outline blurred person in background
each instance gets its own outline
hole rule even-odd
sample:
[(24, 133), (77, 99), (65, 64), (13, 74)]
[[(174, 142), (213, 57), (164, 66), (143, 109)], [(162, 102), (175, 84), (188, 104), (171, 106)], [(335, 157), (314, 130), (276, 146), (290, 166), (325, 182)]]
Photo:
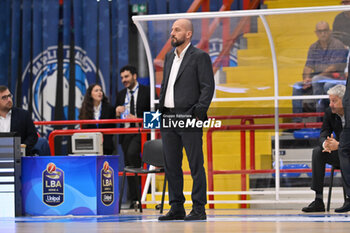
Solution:
[[(143, 113), (146, 111), (150, 111), (150, 88), (141, 84), (137, 81), (138, 75), (137, 69), (131, 65), (127, 65), (121, 68), (120, 73), (121, 81), (125, 88), (118, 92), (116, 102), (117, 106), (115, 111), (117, 118), (128, 119), (143, 118)], [(125, 166), (137, 167), (141, 167), (141, 134), (119, 134), (119, 143), (121, 144), (124, 155), (124, 162)], [(137, 177), (131, 176), (127, 176), (128, 188), (128, 202), (130, 202), (129, 209), (137, 208), (137, 196), (140, 191), (140, 187), (137, 187)], [(120, 126), (126, 128), (133, 127), (140, 127), (139, 123), (125, 123)]]
[[(310, 46), (308, 53), (307, 60), (303, 72), (303, 81), (295, 84), (293, 87), (293, 95), (308, 95), (311, 93), (314, 95), (323, 95), (327, 93), (328, 89), (338, 84), (345, 84), (345, 76), (344, 71), (346, 66), (348, 51), (345, 45), (340, 41), (332, 37), (332, 33), (327, 22), (321, 21), (316, 24), (315, 33), (318, 38), (318, 40)], [(293, 100), (293, 113), (299, 113), (303, 112), (303, 100)], [(323, 112), (327, 105), (328, 104), (321, 100), (316, 100), (315, 107), (317, 112)], [(312, 101), (308, 101), (309, 105), (312, 106)]]
[[(81, 109), (80, 108), (79, 120), (90, 120), (111, 119), (115, 119), (115, 112), (114, 107), (109, 104), (108, 99), (103, 92), (102, 87), (98, 84), (91, 84), (88, 88), (84, 97)], [(113, 135), (103, 135), (103, 155), (112, 155), (114, 150)], [(114, 128), (117, 126), (114, 124), (83, 124), (82, 127), (83, 129), (106, 128)]]
[[(333, 31), (332, 33), (333, 37), (339, 40), (345, 45), (349, 48), (348, 49), (350, 48), (350, 11), (345, 11), (340, 13), (335, 17), (335, 18), (333, 22)], [(342, 5), (346, 5), (350, 6), (350, 0), (342, 0), (341, 3)]]

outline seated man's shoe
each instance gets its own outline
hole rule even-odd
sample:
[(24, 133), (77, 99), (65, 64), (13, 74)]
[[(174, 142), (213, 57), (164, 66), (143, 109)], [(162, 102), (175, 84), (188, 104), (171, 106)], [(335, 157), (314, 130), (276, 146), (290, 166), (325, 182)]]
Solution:
[(161, 221), (179, 220), (184, 220), (184, 219), (186, 215), (186, 214), (185, 210), (175, 210), (177, 211), (170, 209), (170, 211), (165, 215), (159, 217), (158, 220)]
[(350, 211), (350, 198), (347, 198), (342, 207), (338, 208), (335, 209), (335, 212), (340, 213), (342, 213)]
[(203, 220), (206, 220), (207, 216), (206, 218), (206, 214), (205, 211), (199, 212), (198, 212), (194, 210), (193, 209), (190, 213), (190, 214), (187, 215), (184, 220), (187, 221)]
[(302, 208), (302, 211), (305, 212), (325, 212), (325, 206), (323, 200), (319, 199), (314, 199), (316, 200), (311, 203), (306, 207)]
[(139, 207), (138, 201), (132, 201), (130, 204), (129, 209), (135, 209), (136, 212)]

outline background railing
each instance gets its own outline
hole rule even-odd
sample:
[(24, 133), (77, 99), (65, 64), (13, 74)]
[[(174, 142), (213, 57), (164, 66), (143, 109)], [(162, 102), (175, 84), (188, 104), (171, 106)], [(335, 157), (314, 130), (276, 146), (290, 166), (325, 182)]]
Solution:
[[(241, 208), (246, 208), (245, 200), (249, 202), (246, 195), (263, 194), (271, 194), (271, 191), (248, 191), (247, 186), (247, 175), (252, 174), (275, 174), (277, 169), (256, 169), (255, 164), (255, 132), (258, 130), (275, 129), (274, 124), (255, 124), (253, 119), (270, 119), (274, 117), (273, 113), (263, 115), (248, 115), (226, 116), (213, 116), (209, 118), (220, 120), (240, 120), (240, 125), (224, 125), (219, 128), (209, 128), (206, 132), (207, 145), (208, 181), (209, 207), (214, 209), (214, 203), (222, 203), (222, 201), (214, 201), (214, 195), (219, 194), (221, 195), (236, 194), (240, 195), (240, 200), (236, 201), (231, 201), (231, 203), (241, 203)], [(241, 157), (241, 170), (214, 170), (213, 144), (212, 142), (213, 134), (219, 131), (240, 131)], [(54, 156), (54, 140), (56, 136), (67, 136), (75, 133), (90, 132), (100, 132), (104, 134), (133, 134), (140, 133), (142, 136), (141, 144), (143, 149), (143, 144), (147, 139), (147, 135), (151, 131), (141, 127), (137, 128), (131, 128), (87, 129), (65, 129), (52, 131), (49, 137), (50, 150)], [(241, 174), (241, 191), (215, 192), (214, 187), (214, 175), (221, 174)], [(111, 119), (109, 120), (90, 120), (35, 122), (35, 125), (80, 125), (80, 127), (84, 124), (100, 124), (123, 123), (143, 123), (142, 119)], [(322, 122), (311, 122), (309, 123), (279, 123), (279, 129), (293, 129), (316, 128), (321, 128)], [(324, 113), (302, 113), (298, 114), (281, 114), (280, 118), (311, 117), (322, 117)], [(280, 169), (279, 173), (309, 173), (312, 169)], [(250, 152), (249, 162), (250, 160), (249, 168), (246, 167), (246, 162), (248, 158), (246, 148), (247, 141), (246, 138), (246, 131), (249, 131)], [(145, 187), (146, 181), (145, 177), (143, 177), (142, 187)], [(190, 171), (185, 171), (184, 175), (190, 175)], [(144, 190), (148, 190), (148, 184)], [(155, 203), (153, 201), (144, 203)], [(123, 175), (120, 171), (118, 175)], [(246, 125), (247, 121), (250, 124)]]
[[(286, 127), (320, 127), (320, 123), (296, 125), (295, 124), (287, 125), (280, 124), (281, 116), (288, 108), (291, 113), (291, 100), (312, 99), (327, 99), (328, 95), (291, 96), (293, 83), (302, 80), (302, 69), (305, 64), (308, 47), (318, 39), (314, 34), (315, 23), (324, 19), (324, 14), (334, 12), (326, 17), (333, 19), (337, 13), (350, 10), (350, 6), (326, 6), (324, 7), (310, 7), (241, 11), (205, 12), (197, 13), (134, 16), (133, 20), (138, 29), (145, 48), (149, 66), (151, 90), (155, 88), (156, 79), (154, 73), (154, 66), (152, 52), (149, 45), (150, 38), (145, 34), (145, 26), (154, 22), (162, 22), (170, 27), (173, 21), (180, 18), (190, 19), (196, 27), (193, 39), (198, 40), (201, 36), (203, 25), (207, 25), (207, 20), (214, 22), (220, 19), (230, 19), (234, 22), (238, 22), (247, 17), (255, 18), (258, 23), (257, 29), (266, 37), (255, 40), (256, 44), (247, 53), (259, 53), (250, 64), (250, 66), (243, 67), (239, 62), (237, 67), (222, 67), (226, 72), (226, 79), (230, 81), (220, 85), (216, 82), (216, 95), (209, 110), (212, 115), (217, 115), (214, 108), (219, 108), (223, 106), (220, 110), (229, 112), (232, 107), (232, 115), (243, 115), (238, 113), (245, 105), (254, 107), (257, 111), (264, 110), (262, 106), (268, 106), (273, 114), (274, 123), (269, 125), (254, 125), (224, 126), (228, 129), (241, 130), (255, 130), (268, 128), (273, 130), (275, 141), (274, 146), (276, 162), (280, 160), (280, 129)], [(283, 203), (279, 196), (284, 192), (280, 190), (280, 163), (275, 163), (275, 186), (274, 191), (260, 192), (274, 194), (276, 198), (269, 200), (254, 200), (258, 203)], [(289, 56), (294, 48), (286, 48), (282, 51), (278, 51), (279, 46), (293, 39), (293, 35), (298, 36), (300, 47), (293, 50), (301, 52), (294, 58)], [(209, 200), (209, 203), (250, 203), (255, 202), (250, 200), (226, 201), (217, 201)], [(294, 25), (293, 30), (287, 30), (295, 20), (293, 19), (303, 20), (303, 24)], [(282, 41), (275, 40), (283, 33), (288, 33), (289, 37)], [(233, 32), (243, 26), (239, 22), (229, 28)], [(247, 64), (252, 57), (248, 57), (241, 64)], [(151, 104), (158, 102), (152, 94)], [(314, 21), (310, 22), (304, 20), (306, 15)], [(162, 28), (165, 34), (170, 28)], [(210, 195), (220, 193), (209, 191)], [(298, 200), (289, 200), (283, 202), (295, 202)], [(254, 36), (251, 32), (248, 39)], [(254, 191), (249, 191), (248, 194), (254, 194)], [(242, 192), (231, 192), (240, 195)], [(255, 67), (257, 72), (251, 72)], [(241, 76), (237, 76), (239, 70)], [(235, 110), (233, 106), (238, 106)], [(303, 39), (307, 36), (308, 40)], [(247, 86), (242, 87), (243, 83)], [(299, 26), (301, 30), (297, 31)]]

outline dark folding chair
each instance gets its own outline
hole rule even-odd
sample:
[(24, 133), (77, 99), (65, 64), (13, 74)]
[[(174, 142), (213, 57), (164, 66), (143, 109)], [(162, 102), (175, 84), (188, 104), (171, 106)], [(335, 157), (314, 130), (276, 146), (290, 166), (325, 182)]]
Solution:
[[(334, 174), (334, 170), (336, 170), (340, 169), (340, 167), (336, 167), (332, 165), (331, 170), (330, 179), (329, 190), (327, 204), (327, 209), (328, 213), (330, 209), (330, 204), (332, 192), (333, 182)], [(346, 200), (346, 195), (344, 187), (343, 187), (344, 203)]]
[[(164, 173), (164, 161), (163, 156), (162, 143), (161, 139), (155, 139), (157, 140), (152, 140), (145, 142), (143, 150), (142, 161), (142, 165), (140, 168), (130, 167), (125, 167), (123, 173), (122, 183), (121, 188), (119, 200), (119, 214), (120, 212), (123, 195), (125, 183), (126, 173), (134, 173), (135, 177), (138, 177), (139, 174), (162, 173)], [(163, 213), (164, 198), (165, 194), (166, 182), (166, 177), (164, 174), (164, 182), (163, 187), (162, 198), (160, 206), (160, 213)], [(138, 191), (137, 195), (140, 212), (142, 212), (141, 194)], [(155, 166), (151, 169), (144, 169), (143, 166), (145, 164)], [(137, 178), (137, 186), (139, 186)]]

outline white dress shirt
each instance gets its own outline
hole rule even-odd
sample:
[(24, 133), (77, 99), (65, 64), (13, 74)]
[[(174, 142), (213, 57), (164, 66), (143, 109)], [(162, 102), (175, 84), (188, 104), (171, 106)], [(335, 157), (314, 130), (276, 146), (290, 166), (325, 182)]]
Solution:
[(96, 107), (94, 105), (94, 118), (95, 120), (99, 120), (101, 116), (101, 112), (102, 100), (99, 105)]
[[(127, 89), (127, 90), (124, 103), (125, 111), (126, 111), (129, 113), (127, 114), (131, 114), (130, 107), (131, 97), (131, 93), (130, 89)], [(139, 83), (137, 81), (136, 84), (134, 88), (132, 89), (134, 98), (134, 109), (135, 115), (137, 118), (137, 100), (139, 87)], [(125, 123), (124, 126), (125, 128), (129, 128), (130, 127), (130, 123)], [(138, 126), (138, 124), (135, 125)]]
[(345, 126), (345, 115), (343, 114), (342, 116), (338, 115), (341, 119), (343, 129)]
[(11, 118), (12, 110), (10, 110), (7, 114), (5, 118), (1, 116), (0, 117), (0, 132), (10, 132), (11, 126)]
[(174, 100), (174, 86), (179, 69), (182, 62), (185, 54), (191, 43), (190, 42), (178, 57), (177, 53), (175, 48), (174, 52), (175, 56), (174, 57), (170, 73), (166, 91), (165, 95), (164, 106), (168, 108), (173, 108), (175, 107)]
[[(127, 89), (127, 93), (126, 94), (124, 103), (125, 109), (127, 109), (131, 114), (130, 108), (131, 94), (130, 89)], [(136, 105), (138, 93), (139, 85), (137, 81), (136, 84), (134, 88), (132, 89), (134, 98), (134, 110), (136, 116)]]

